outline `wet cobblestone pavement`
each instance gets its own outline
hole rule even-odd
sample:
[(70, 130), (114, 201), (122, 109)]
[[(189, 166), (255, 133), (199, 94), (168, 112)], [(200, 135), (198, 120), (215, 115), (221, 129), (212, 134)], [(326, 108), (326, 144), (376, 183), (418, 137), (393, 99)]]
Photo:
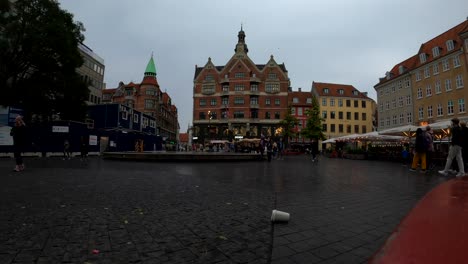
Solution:
[[(12, 172), (13, 159), (0, 159), (0, 172), (3, 181), (0, 187), (0, 263), (239, 263), (363, 263), (378, 248), (416, 202), (429, 190), (443, 180), (436, 176), (408, 172), (408, 168), (395, 163), (330, 159), (322, 158), (319, 164), (314, 164), (304, 155), (269, 162), (159, 163), (110, 161), (92, 158), (86, 163), (79, 160), (43, 159), (26, 159), (26, 171), (19, 173)], [(286, 224), (270, 224), (271, 209), (276, 209), (291, 213), (291, 221)]]

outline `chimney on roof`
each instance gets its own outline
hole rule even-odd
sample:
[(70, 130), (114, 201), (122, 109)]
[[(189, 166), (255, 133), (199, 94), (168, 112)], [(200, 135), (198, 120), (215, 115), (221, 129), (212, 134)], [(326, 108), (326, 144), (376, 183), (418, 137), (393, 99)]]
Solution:
[(301, 92), (301, 87), (300, 88), (299, 86), (298, 91)]

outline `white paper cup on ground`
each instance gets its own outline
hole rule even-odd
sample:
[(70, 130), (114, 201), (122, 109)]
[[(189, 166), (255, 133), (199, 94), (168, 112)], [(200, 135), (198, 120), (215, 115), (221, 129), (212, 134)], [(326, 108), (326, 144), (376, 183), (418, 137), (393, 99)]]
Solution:
[(272, 212), (271, 221), (274, 222), (288, 222), (290, 218), (290, 214), (289, 213), (277, 210), (273, 210)]

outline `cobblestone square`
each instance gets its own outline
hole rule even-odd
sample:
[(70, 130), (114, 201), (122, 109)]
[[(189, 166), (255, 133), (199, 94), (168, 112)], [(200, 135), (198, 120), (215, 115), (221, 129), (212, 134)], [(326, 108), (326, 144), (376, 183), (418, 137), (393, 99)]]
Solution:
[[(314, 164), (305, 156), (289, 156), (282, 160), (267, 162), (202, 162), (194, 163), (172, 162), (156, 163), (100, 160), (97, 156), (84, 163), (78, 159), (62, 160), (57, 158), (39, 159), (26, 159), (26, 171), (19, 173), (12, 172), (13, 159), (0, 159), (2, 182), (0, 196), (1, 211), (0, 222), (0, 263), (247, 263), (363, 263), (379, 248), (398, 223), (425, 193), (444, 180), (436, 175), (412, 173), (399, 163), (322, 158), (318, 164)], [(291, 213), (290, 223), (271, 225), (270, 220), (271, 212), (274, 208)]]

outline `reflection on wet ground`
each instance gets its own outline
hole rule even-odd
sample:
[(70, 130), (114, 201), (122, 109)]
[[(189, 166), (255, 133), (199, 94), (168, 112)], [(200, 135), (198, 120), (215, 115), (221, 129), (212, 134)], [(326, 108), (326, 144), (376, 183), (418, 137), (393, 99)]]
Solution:
[[(371, 255), (419, 198), (443, 180), (436, 176), (409, 173), (408, 168), (395, 163), (322, 158), (316, 165), (305, 156), (293, 156), (271, 162), (161, 163), (108, 161), (92, 157), (87, 163), (76, 160), (46, 159), (26, 160), (27, 170), (18, 174), (11, 172), (12, 159), (0, 160), (0, 168), (3, 182), (0, 188), (1, 258), (7, 263), (29, 260), (45, 263), (61, 262), (120, 263), (138, 262), (159, 263), (312, 263), (327, 261), (333, 263), (346, 259), (346, 263), (361, 262)], [(291, 221), (287, 224), (270, 226), (270, 211), (275, 208), (291, 213)]]

